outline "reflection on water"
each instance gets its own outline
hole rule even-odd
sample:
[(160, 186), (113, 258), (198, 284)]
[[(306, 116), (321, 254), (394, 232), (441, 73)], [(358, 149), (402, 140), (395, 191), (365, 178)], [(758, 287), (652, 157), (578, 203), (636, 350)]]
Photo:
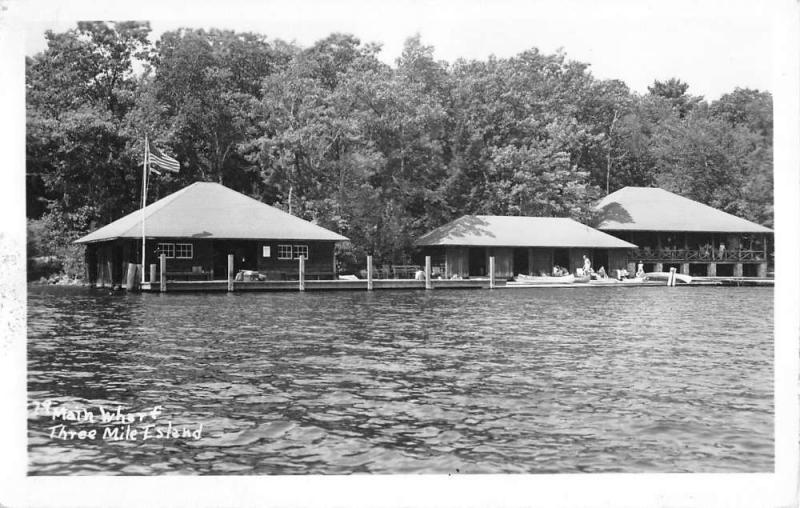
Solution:
[[(114, 409), (121, 403), (125, 412), (164, 407), (157, 424), (202, 428), (202, 437), (138, 440), (51, 440), (51, 418), (31, 413), (29, 424), (30, 474), (242, 474), (357, 473), (764, 472), (773, 470), (772, 329), (772, 288), (644, 288), (393, 291), (317, 293), (153, 294), (113, 294), (95, 289), (29, 287), (29, 398), (33, 401), (51, 400), (62, 408)], [(92, 422), (69, 423), (75, 429), (91, 429)]]

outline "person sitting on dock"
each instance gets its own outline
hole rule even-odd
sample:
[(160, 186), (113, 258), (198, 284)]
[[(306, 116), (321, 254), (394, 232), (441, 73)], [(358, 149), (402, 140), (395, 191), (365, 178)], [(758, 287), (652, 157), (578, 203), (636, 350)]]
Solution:
[(617, 279), (621, 281), (625, 278), (629, 278), (629, 273), (626, 268), (622, 268), (617, 270)]
[(596, 273), (598, 278), (601, 279), (605, 279), (607, 278), (607, 274), (604, 268), (604, 266), (601, 266), (597, 271)]

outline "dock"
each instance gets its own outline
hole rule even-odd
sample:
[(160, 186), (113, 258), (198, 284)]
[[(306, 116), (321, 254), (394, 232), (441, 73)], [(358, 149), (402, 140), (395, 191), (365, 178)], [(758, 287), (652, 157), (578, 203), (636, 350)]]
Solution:
[(772, 287), (775, 283), (774, 278), (735, 277), (693, 277), (692, 285), (710, 285), (733, 286), (761, 286)]
[[(198, 281), (166, 281), (165, 292), (192, 292), (289, 291), (368, 290), (369, 281), (365, 279), (357, 280), (310, 280), (304, 281), (302, 290), (299, 281), (234, 281), (230, 290), (228, 280)], [(436, 279), (430, 282), (430, 289), (491, 289), (491, 280), (486, 279), (464, 279), (458, 280)], [(404, 279), (372, 279), (372, 290), (426, 290), (426, 280)], [(141, 288), (145, 292), (161, 292), (160, 284), (144, 283)], [(495, 281), (494, 287), (499, 288), (507, 286), (505, 281)]]
[[(140, 288), (145, 292), (247, 292), (270, 291), (274, 292), (303, 291), (315, 291), (370, 290), (367, 279), (357, 280), (319, 280), (305, 281), (301, 290), (299, 281), (234, 281), (230, 289), (228, 280), (196, 281), (167, 281), (163, 290), (160, 284), (145, 283)], [(439, 279), (431, 280), (429, 289), (524, 289), (642, 287), (663, 287), (667, 284), (662, 281), (634, 282), (622, 282), (611, 283), (595, 281), (586, 283), (522, 284), (510, 284), (502, 279), (493, 283), (487, 278), (474, 278), (457, 280)], [(753, 280), (733, 278), (720, 278), (698, 277), (689, 284), (679, 284), (684, 286), (774, 286), (774, 279), (757, 279)], [(373, 279), (371, 290), (426, 290), (425, 280), (403, 279)]]
[[(228, 270), (228, 278), (223, 280), (189, 280), (183, 281), (169, 280), (164, 277), (165, 258), (161, 256), (161, 276), (158, 280), (141, 283), (140, 289), (144, 292), (227, 292), (286, 291), (383, 290), (483, 289), (570, 288), (632, 287), (667, 286), (667, 281), (652, 280), (654, 281), (604, 279), (585, 282), (555, 283), (528, 283), (498, 279), (493, 275), (460, 279), (432, 278), (430, 257), (426, 257), (424, 278), (405, 279), (395, 278), (375, 278), (369, 275), (364, 279), (351, 278), (334, 280), (305, 280), (304, 258), (299, 259), (299, 278), (295, 280), (236, 280), (231, 269)], [(742, 277), (695, 277), (688, 283), (680, 284), (686, 286), (774, 286), (774, 279), (758, 279)], [(372, 274), (372, 258), (368, 256), (368, 267), (367, 274)], [(494, 273), (494, 258), (490, 256), (490, 274)], [(229, 256), (229, 268), (233, 258)]]
[[(234, 281), (231, 288), (228, 280), (196, 281), (166, 281), (163, 291), (160, 283), (145, 283), (140, 287), (145, 292), (249, 292), (270, 291), (274, 292), (305, 291), (317, 291), (370, 290), (368, 279), (357, 280), (315, 280), (305, 281), (301, 290), (299, 281)], [(440, 279), (431, 280), (429, 289), (533, 289), (578, 288), (662, 287), (667, 285), (662, 281), (632, 282), (621, 281), (613, 283), (594, 281), (587, 283), (521, 284), (511, 284), (503, 280), (492, 282), (488, 277), (456, 280)], [(679, 284), (679, 286), (774, 286), (774, 279), (754, 279), (723, 277), (697, 277), (689, 284)], [(426, 280), (402, 279), (372, 279), (372, 290), (426, 290)]]

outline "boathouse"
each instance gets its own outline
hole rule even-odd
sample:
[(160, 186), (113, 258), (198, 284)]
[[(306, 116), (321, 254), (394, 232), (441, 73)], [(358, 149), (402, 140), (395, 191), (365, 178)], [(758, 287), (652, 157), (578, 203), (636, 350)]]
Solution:
[(554, 264), (563, 267), (574, 273), (576, 268), (583, 266), (583, 254), (592, 259), (592, 266), (596, 269), (602, 266), (609, 272), (625, 266), (629, 249), (636, 249), (635, 245), (567, 218), (508, 216), (467, 215), (434, 230), (419, 238), (416, 243), (426, 255), (430, 255), (434, 264), (439, 265), (446, 278), (456, 277), (487, 276), (490, 256), (495, 256), (495, 278), (511, 278), (519, 274), (532, 275), (551, 274)]
[(771, 253), (773, 231), (766, 227), (659, 188), (626, 187), (604, 197), (596, 206), (599, 215), (594, 227), (640, 247), (628, 253), (628, 270), (632, 272), (637, 262), (645, 263), (645, 271), (664, 271), (673, 267), (681, 273), (698, 276), (766, 277)]
[(234, 274), (246, 270), (270, 280), (290, 280), (297, 277), (300, 257), (305, 256), (305, 275), (310, 278), (333, 279), (335, 275), (334, 247), (336, 242), (347, 241), (345, 237), (216, 183), (197, 182), (121, 218), (75, 241), (86, 246), (86, 261), (89, 283), (101, 286), (119, 286), (126, 280), (129, 266), (141, 264), (142, 220), (144, 215), (145, 237), (145, 279), (152, 278), (161, 254), (165, 254), (166, 262), (165, 276), (169, 280), (224, 280), (227, 276), (229, 254), (233, 254)]

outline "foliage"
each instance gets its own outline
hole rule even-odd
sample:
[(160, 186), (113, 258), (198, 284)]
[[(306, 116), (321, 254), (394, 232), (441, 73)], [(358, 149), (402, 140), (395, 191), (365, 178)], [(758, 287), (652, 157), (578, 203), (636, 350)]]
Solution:
[(619, 81), (593, 78), (587, 64), (568, 60), (562, 52), (547, 55), (533, 48), (513, 57), (440, 63), (418, 35), (409, 38), (393, 67), (379, 61), (380, 47), (347, 34), (333, 34), (306, 48), (258, 34), (184, 28), (164, 33), (156, 43), (150, 43), (148, 24), (91, 22), (59, 34), (47, 32), (48, 49), (27, 60), (27, 99), (28, 212), (31, 219), (31, 253), (62, 256), (65, 271), (79, 272), (80, 258), (70, 251), (70, 242), (98, 224), (109, 222), (139, 207), (141, 157), (145, 135), (181, 162), (181, 172), (152, 179), (150, 202), (197, 180), (218, 182), (350, 237), (351, 242), (338, 248), (340, 262), (348, 271), (363, 265), (365, 255), (374, 254), (377, 263), (408, 262), (418, 253), (413, 239), (443, 223), (469, 213), (561, 216), (589, 222), (596, 198), (625, 186), (660, 186), (765, 225), (772, 225), (772, 100), (769, 93), (739, 88), (711, 103), (689, 93), (689, 85), (677, 79), (656, 82), (641, 96)]

